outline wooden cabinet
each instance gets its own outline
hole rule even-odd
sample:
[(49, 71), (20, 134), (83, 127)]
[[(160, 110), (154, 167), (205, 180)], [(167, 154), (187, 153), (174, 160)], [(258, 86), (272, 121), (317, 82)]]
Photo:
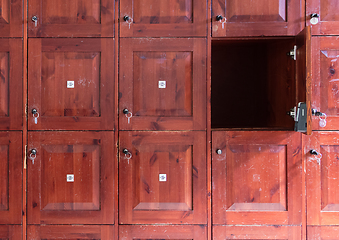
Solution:
[(306, 0), (306, 19), (307, 25), (312, 25), (310, 20), (312, 14), (318, 14), (317, 19), (318, 23), (314, 24), (312, 27), (312, 35), (339, 35), (339, 17), (338, 13), (339, 9), (339, 2), (335, 0)]
[(22, 89), (23, 85), (22, 80), (23, 75), (22, 72), (22, 65), (23, 61), (22, 56), (23, 53), (22, 48), (22, 39), (0, 39), (0, 74), (1, 79), (0, 84), (0, 130), (22, 130), (23, 108), (22, 100), (23, 91)]
[(0, 152), (1, 156), (0, 161), (0, 224), (22, 224), (22, 134), (19, 132), (0, 132)]
[(302, 1), (294, 0), (289, 1), (285, 0), (216, 0), (212, 0), (212, 37), (219, 37), (250, 36), (272, 36), (295, 35), (303, 29), (302, 18), (304, 14), (303, 5)]
[(86, 239), (109, 240), (114, 240), (113, 226), (107, 225), (102, 225), (98, 226), (92, 225), (63, 225), (57, 226), (59, 225), (54, 226), (42, 225), (43, 226), (35, 225), (30, 225), (27, 229), (27, 240), (37, 240), (44, 239), (48, 240), (57, 239), (76, 239), (81, 240)]
[(206, 0), (168, 0), (164, 1), (152, 0), (140, 0), (136, 1), (130, 0), (120, 1), (120, 33), (121, 37), (189, 37), (198, 36), (202, 37), (207, 35), (207, 4)]
[(27, 219), (29, 224), (114, 224), (114, 195), (113, 191), (114, 169), (114, 161), (113, 132), (30, 132), (29, 135), (28, 155), (28, 192), (27, 207), (28, 215)]
[[(312, 128), (315, 130), (339, 130), (339, 81), (338, 83), (339, 75), (339, 66), (338, 62), (339, 58), (339, 45), (336, 37), (312, 37), (312, 64), (313, 68), (312, 95), (312, 108), (323, 113), (327, 116), (313, 116), (313, 124)], [(327, 121), (325, 125), (323, 124), (324, 120)]]
[(114, 1), (110, 0), (58, 0), (57, 2), (52, 0), (30, 0), (28, 4), (28, 33), (30, 37), (114, 37)]
[(234, 131), (230, 132), (222, 131), (214, 131), (212, 135), (212, 183), (213, 189), (212, 194), (213, 224), (228, 225), (301, 225), (301, 176), (302, 172), (301, 153), (300, 149), (301, 145), (301, 139), (300, 134), (286, 131), (282, 132), (277, 131), (267, 132)]
[(177, 226), (169, 225), (165, 226), (163, 225), (161, 226), (157, 225), (153, 226), (147, 225), (127, 225), (123, 226), (120, 226), (119, 231), (119, 240), (146, 239), (174, 239), (187, 240), (185, 239), (194, 240), (203, 240), (207, 239), (206, 226), (202, 225), (181, 225)]
[(3, 240), (21, 240), (23, 239), (22, 232), (22, 226), (18, 225), (0, 225), (0, 239)]
[[(119, 96), (119, 126), (121, 130), (206, 130), (206, 39), (139, 39), (122, 39), (120, 43), (120, 51), (121, 59), (120, 63)], [(129, 113), (124, 114), (124, 109), (128, 109)]]
[(205, 143), (206, 137), (205, 132), (119, 132), (120, 140), (119, 189), (119, 220), (121, 224), (206, 224), (207, 218), (206, 206), (207, 202), (206, 189), (206, 147)]
[(0, 37), (22, 37), (23, 35), (23, 1), (21, 0), (2, 0), (0, 3)]
[(106, 38), (98, 39), (86, 39), (82, 38), (72, 39), (43, 39), (29, 39), (29, 63), (28, 86), (28, 129), (33, 130), (113, 130), (114, 126), (114, 67), (114, 40)]

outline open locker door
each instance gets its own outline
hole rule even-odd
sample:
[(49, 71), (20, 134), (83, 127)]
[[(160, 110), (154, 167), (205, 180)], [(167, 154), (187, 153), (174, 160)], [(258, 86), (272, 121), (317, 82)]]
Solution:
[(296, 106), (294, 110), (295, 127), (294, 130), (300, 132), (306, 133), (309, 136), (312, 132), (312, 119), (311, 96), (311, 83), (312, 79), (311, 64), (311, 36), (310, 27), (306, 27), (304, 30), (299, 33), (296, 37), (295, 57), (296, 63)]

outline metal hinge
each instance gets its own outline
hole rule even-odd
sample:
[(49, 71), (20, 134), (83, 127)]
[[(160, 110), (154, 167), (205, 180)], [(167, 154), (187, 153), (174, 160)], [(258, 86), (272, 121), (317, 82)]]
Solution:
[(27, 167), (27, 145), (25, 145), (24, 158), (24, 169), (28, 168)]
[(296, 60), (296, 58), (297, 47), (295, 44), (294, 47), (292, 50), (289, 50), (291, 51), (286, 54), (289, 56), (294, 60)]

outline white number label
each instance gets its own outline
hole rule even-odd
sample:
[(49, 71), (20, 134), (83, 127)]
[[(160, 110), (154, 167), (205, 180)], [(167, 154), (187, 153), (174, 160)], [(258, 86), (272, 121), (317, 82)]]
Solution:
[(74, 174), (67, 174), (66, 178), (67, 180), (67, 182), (74, 182)]
[(67, 81), (67, 88), (74, 88), (74, 81)]
[(158, 88), (166, 88), (166, 81), (159, 81), (158, 84)]
[(167, 178), (166, 174), (159, 174), (159, 180), (160, 182), (164, 182), (168, 179)]

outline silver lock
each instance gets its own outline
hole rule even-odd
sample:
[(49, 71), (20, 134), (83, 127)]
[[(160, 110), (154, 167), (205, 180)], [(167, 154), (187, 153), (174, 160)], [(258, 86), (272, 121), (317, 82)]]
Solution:
[(216, 152), (218, 155), (222, 154), (222, 150), (221, 149), (217, 149)]

